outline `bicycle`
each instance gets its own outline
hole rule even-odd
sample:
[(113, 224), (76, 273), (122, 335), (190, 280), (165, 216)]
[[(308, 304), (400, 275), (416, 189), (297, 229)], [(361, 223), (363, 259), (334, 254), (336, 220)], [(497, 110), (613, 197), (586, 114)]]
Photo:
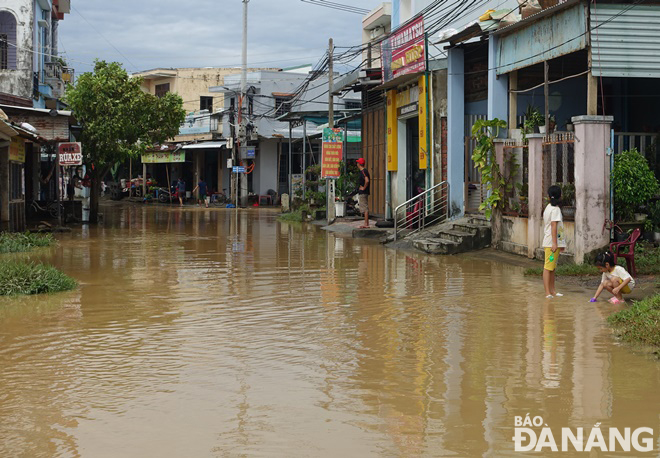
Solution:
[(616, 242), (623, 241), (628, 237), (629, 233), (625, 231), (618, 225), (616, 221), (608, 220), (610, 219), (605, 219), (602, 230), (603, 234), (607, 229), (610, 233), (610, 239)]
[(231, 199), (227, 196), (225, 192), (223, 192), (227, 189), (225, 187), (222, 192), (213, 193), (211, 196), (211, 203), (214, 204), (224, 206), (230, 203), (231, 203)]
[[(33, 200), (30, 206), (34, 213), (48, 213), (53, 219), (58, 217), (58, 203), (54, 201), (46, 202), (45, 207), (43, 207), (35, 200)], [(63, 205), (59, 203), (60, 213), (61, 215), (65, 215), (65, 210)]]

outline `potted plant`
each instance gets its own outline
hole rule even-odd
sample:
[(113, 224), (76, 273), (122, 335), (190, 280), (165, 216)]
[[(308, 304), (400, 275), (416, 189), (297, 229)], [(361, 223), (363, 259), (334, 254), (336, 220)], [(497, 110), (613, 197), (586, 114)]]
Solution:
[[(525, 114), (525, 117), (523, 133), (526, 134), (533, 133), (537, 128), (539, 133), (544, 133), (544, 125), (545, 123), (544, 118), (540, 112), (536, 107), (529, 105)], [(543, 130), (540, 128), (543, 127)]]
[(549, 129), (548, 133), (552, 133), (555, 131), (556, 125), (556, 120), (554, 115), (550, 115), (549, 117), (548, 124), (548, 129)]
[(652, 238), (649, 233), (648, 239), (653, 241), (656, 243), (660, 243), (660, 200), (657, 200), (653, 204), (648, 205), (648, 217), (645, 223), (645, 229), (652, 233)]
[(574, 126), (572, 123), (572, 119), (569, 117), (566, 121), (566, 131), (569, 132), (574, 132)]
[(562, 213), (564, 217), (570, 220), (574, 220), (576, 211), (575, 204), (575, 187), (574, 183), (563, 183), (557, 185), (560, 186), (562, 194)]
[(337, 194), (335, 201), (336, 216), (346, 216), (346, 203), (345, 201), (349, 193), (357, 188), (358, 170), (357, 166), (353, 163), (348, 163), (343, 160), (340, 164), (340, 176), (337, 180), (336, 184)]
[(646, 160), (635, 148), (616, 155), (614, 159), (614, 165), (611, 175), (611, 180), (614, 197), (615, 210), (620, 228), (629, 229), (635, 227), (642, 227), (644, 222), (634, 222), (634, 215), (640, 206), (648, 203), (658, 190), (659, 185), (654, 173), (650, 169)]

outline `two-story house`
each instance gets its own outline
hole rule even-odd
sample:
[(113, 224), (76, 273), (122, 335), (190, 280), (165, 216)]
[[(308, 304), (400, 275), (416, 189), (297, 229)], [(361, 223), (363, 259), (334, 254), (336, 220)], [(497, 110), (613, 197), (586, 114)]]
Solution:
[(58, 31), (59, 23), (70, 10), (70, 0), (4, 0), (0, 6), (0, 103), (16, 106), (55, 109), (63, 108), (59, 100), (64, 94), (65, 82), (71, 81), (73, 72), (58, 55)]

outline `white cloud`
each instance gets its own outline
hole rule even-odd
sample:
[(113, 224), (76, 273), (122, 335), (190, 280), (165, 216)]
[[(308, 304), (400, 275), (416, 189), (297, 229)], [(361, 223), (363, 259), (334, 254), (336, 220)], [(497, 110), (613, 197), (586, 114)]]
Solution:
[[(159, 67), (188, 67), (239, 66), (241, 61), (242, 25), (242, 2), (238, 0), (115, 0), (111, 2), (99, 0), (72, 0), (72, 12), (60, 24), (60, 50), (78, 73), (91, 70), (95, 58), (122, 62), (129, 72)], [(337, 46), (351, 46), (361, 44), (361, 16), (304, 3), (299, 0), (250, 0), (249, 5), (248, 62), (250, 66), (281, 67), (317, 62), (327, 48), (328, 38), (332, 37)], [(370, 10), (382, 2), (375, 0), (341, 1)]]

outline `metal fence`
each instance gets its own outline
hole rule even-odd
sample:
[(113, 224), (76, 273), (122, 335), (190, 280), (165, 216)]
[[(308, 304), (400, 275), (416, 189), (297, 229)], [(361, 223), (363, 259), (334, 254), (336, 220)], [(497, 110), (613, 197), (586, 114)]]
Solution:
[[(562, 211), (564, 220), (571, 221), (575, 219), (575, 185), (574, 144), (575, 138), (573, 133), (561, 133), (559, 134), (552, 134), (545, 137), (543, 142), (542, 195), (547, 196), (547, 192), (548, 188), (553, 185), (558, 185), (562, 190)], [(548, 201), (547, 197), (543, 199), (543, 209), (547, 205)]]
[(657, 143), (658, 133), (645, 133), (623, 132), (614, 132), (614, 153), (616, 154), (635, 148), (644, 156), (647, 152), (647, 148), (652, 147)]
[[(504, 166), (503, 175), (510, 178), (511, 187), (507, 192), (503, 210), (505, 214), (512, 216), (528, 217), (529, 210), (528, 203), (529, 163), (529, 149), (528, 145), (519, 141), (508, 141), (504, 143)], [(517, 169), (514, 174), (512, 168), (517, 165)]]

